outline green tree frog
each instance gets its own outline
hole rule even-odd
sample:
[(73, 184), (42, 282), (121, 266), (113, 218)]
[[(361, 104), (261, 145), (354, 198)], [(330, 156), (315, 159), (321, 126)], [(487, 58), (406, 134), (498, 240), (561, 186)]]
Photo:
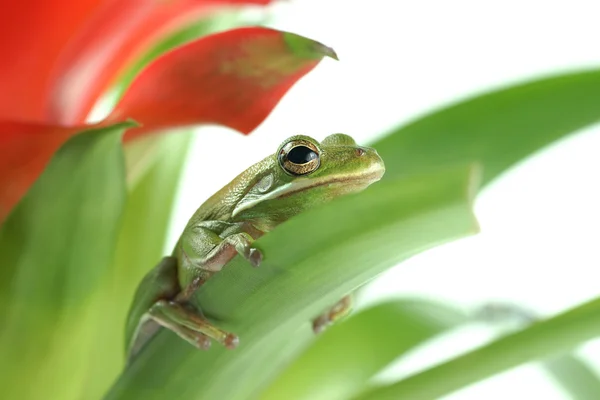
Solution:
[[(158, 330), (161, 326), (171, 330), (197, 348), (204, 349), (209, 347), (212, 339), (229, 348), (235, 348), (238, 343), (238, 336), (220, 329), (205, 318), (199, 308), (191, 303), (193, 293), (213, 275), (219, 271), (234, 257), (239, 254), (257, 268), (264, 257), (252, 242), (291, 217), (343, 195), (360, 191), (381, 178), (385, 170), (383, 161), (374, 149), (357, 145), (354, 139), (344, 134), (334, 134), (325, 138), (321, 143), (308, 136), (301, 135), (290, 137), (281, 144), (275, 153), (248, 168), (201, 205), (189, 221), (177, 243), (171, 256), (166, 257), (143, 278), (135, 294), (126, 325), (126, 343), (130, 360)], [(350, 305), (349, 299), (345, 298), (330, 310), (313, 320), (313, 328), (316, 333), (348, 311)]]

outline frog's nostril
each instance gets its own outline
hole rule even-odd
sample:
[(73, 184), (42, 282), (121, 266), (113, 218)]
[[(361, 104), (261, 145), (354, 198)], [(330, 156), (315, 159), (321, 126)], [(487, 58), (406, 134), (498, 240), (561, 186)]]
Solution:
[(367, 152), (362, 148), (358, 147), (355, 151), (357, 156), (362, 156)]

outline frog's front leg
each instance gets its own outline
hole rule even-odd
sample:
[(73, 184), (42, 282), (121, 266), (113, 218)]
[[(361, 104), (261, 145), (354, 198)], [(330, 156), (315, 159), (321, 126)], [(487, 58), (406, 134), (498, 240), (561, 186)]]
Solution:
[(313, 330), (315, 334), (321, 333), (325, 328), (348, 315), (352, 309), (352, 295), (348, 295), (344, 297), (326, 312), (322, 314), (313, 320), (312, 323)]
[[(262, 258), (262, 253), (257, 249), (252, 246), (254, 239), (250, 233), (243, 230), (244, 225), (230, 224), (214, 221), (206, 221), (189, 229), (182, 237), (180, 242), (182, 254), (186, 259), (185, 261), (191, 265), (209, 272), (217, 272), (232, 259), (238, 254), (245, 258), (255, 267), (261, 264)], [(221, 231), (220, 235), (217, 231)]]
[[(202, 315), (201, 311), (192, 305), (189, 301), (194, 293), (210, 276), (219, 271), (238, 254), (245, 258), (254, 266), (258, 266), (262, 259), (262, 254), (258, 249), (251, 247), (254, 239), (250, 234), (243, 230), (250, 228), (242, 224), (233, 224), (217, 221), (204, 221), (184, 231), (176, 250), (177, 257), (180, 261), (179, 279), (182, 290), (176, 297), (170, 300), (161, 300), (155, 303), (148, 313), (151, 318), (161, 325), (168, 328), (193, 345), (201, 348), (205, 347), (205, 343), (198, 342), (203, 338), (199, 334), (207, 336), (229, 348), (235, 348), (239, 341), (236, 335), (222, 330), (214, 326)], [(260, 234), (250, 229), (256, 236)]]

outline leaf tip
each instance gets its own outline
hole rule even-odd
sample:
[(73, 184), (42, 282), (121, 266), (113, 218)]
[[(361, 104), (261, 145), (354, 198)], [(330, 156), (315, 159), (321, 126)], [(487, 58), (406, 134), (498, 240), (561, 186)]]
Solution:
[(337, 54), (333, 48), (323, 45), (322, 45), (324, 50), (323, 54), (337, 61), (339, 61), (339, 58)]
[(468, 177), (467, 194), (470, 203), (473, 204), (474, 201), (482, 185), (483, 181), (483, 164), (480, 162), (474, 162), (469, 165)]
[(134, 119), (128, 118), (123, 122), (123, 126), (127, 128), (136, 128), (141, 127), (144, 125)]
[(97, 123), (88, 125), (88, 129), (102, 129), (110, 127), (117, 129), (121, 129), (126, 130), (132, 128), (138, 128), (144, 125), (131, 118), (122, 118), (119, 112), (113, 112), (105, 119)]
[(337, 54), (334, 49), (314, 40), (289, 32), (283, 32), (283, 38), (288, 47), (297, 55), (304, 58), (315, 59), (321, 59), (326, 56), (338, 61), (339, 59)]

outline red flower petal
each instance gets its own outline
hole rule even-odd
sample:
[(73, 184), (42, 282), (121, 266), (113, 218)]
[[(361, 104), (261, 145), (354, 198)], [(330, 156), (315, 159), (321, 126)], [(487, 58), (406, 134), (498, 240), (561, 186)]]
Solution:
[[(336, 57), (333, 50), (319, 43), (297, 35), (266, 28), (253, 27), (232, 30), (208, 36), (178, 48), (159, 58), (141, 73), (133, 83), (109, 118), (114, 119), (132, 118), (143, 125), (143, 131), (203, 123), (212, 123), (225, 125), (247, 134), (263, 121), (285, 93), (295, 82), (315, 67), (324, 56)], [(133, 133), (139, 134), (139, 129)]]
[(177, 27), (211, 8), (220, 5), (267, 4), (272, 0), (175, 0), (163, 1), (115, 0), (32, 0), (5, 1), (2, 6), (2, 22), (0, 26), (0, 48), (2, 55), (0, 64), (0, 119), (54, 122), (65, 124), (81, 122), (101, 93), (129, 59), (142, 49), (143, 44), (160, 34)]
[(157, 38), (193, 20), (210, 11), (217, 6), (253, 4), (266, 5), (273, 0), (181, 0), (157, 1), (113, 0), (98, 9), (83, 31), (74, 39), (63, 53), (53, 76), (53, 90), (49, 112), (52, 119), (62, 124), (71, 124), (83, 122), (96, 101), (128, 63), (133, 60)]
[(50, 73), (58, 55), (69, 39), (84, 23), (102, 0), (52, 1), (29, 1), (3, 1), (0, 28), (0, 47), (2, 54), (0, 62), (0, 119), (45, 121), (46, 97)]

